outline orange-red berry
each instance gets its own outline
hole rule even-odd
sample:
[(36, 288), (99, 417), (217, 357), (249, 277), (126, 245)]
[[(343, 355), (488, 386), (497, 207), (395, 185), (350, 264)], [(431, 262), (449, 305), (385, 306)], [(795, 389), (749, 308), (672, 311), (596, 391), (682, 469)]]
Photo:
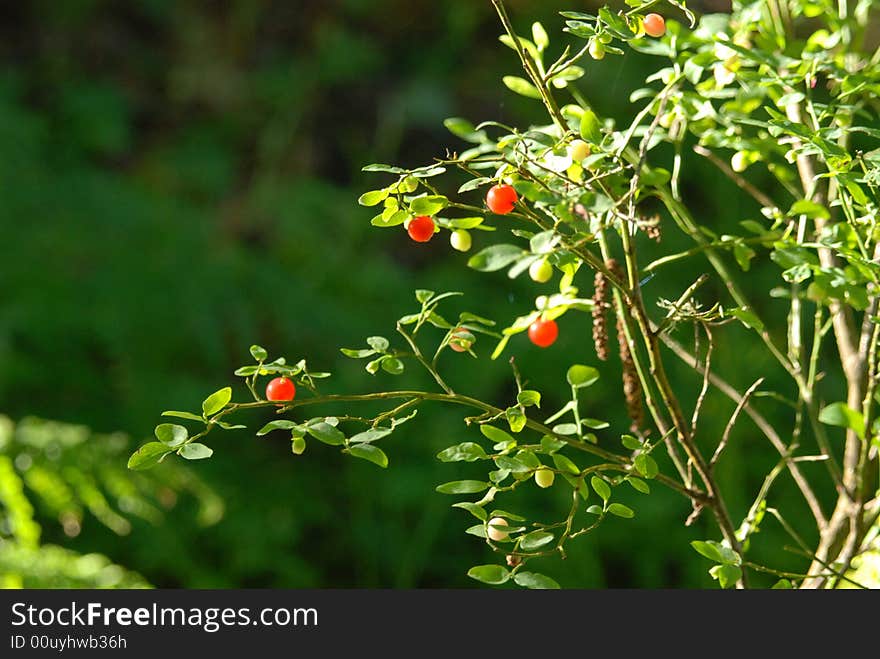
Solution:
[(408, 233), (412, 240), (423, 243), (428, 241), (433, 237), (435, 230), (435, 224), (432, 218), (428, 216), (417, 216), (410, 221), (407, 229)]
[(272, 380), (267, 384), (266, 391), (266, 399), (272, 401), (289, 401), (294, 399), (296, 392), (296, 388), (294, 382), (288, 378), (284, 377), (279, 377)]
[(531, 342), (535, 345), (542, 348), (547, 348), (557, 340), (559, 331), (557, 323), (553, 320), (542, 320), (540, 319), (533, 322), (528, 329), (528, 335)]
[(506, 184), (498, 184), (489, 189), (486, 199), (486, 203), (488, 207), (492, 212), (500, 215), (504, 215), (509, 213), (513, 210), (518, 199), (517, 191), (511, 186)]
[(652, 37), (662, 37), (666, 31), (665, 19), (660, 15), (656, 13), (649, 13), (644, 17), (643, 24), (646, 34)]

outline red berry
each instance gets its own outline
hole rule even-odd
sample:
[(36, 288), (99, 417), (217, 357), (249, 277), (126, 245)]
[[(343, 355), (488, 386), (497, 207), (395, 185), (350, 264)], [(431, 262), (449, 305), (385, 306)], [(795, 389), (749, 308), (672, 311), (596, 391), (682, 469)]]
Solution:
[(280, 377), (272, 380), (267, 384), (266, 391), (266, 399), (272, 401), (289, 401), (294, 399), (296, 392), (296, 388), (293, 381), (285, 377)]
[(528, 332), (529, 338), (533, 344), (542, 348), (547, 348), (555, 342), (558, 336), (558, 324), (553, 320), (542, 320), (540, 319), (533, 322), (530, 326)]
[(435, 224), (432, 218), (428, 216), (417, 216), (410, 221), (407, 230), (409, 235), (414, 241), (423, 243), (428, 241), (433, 237), (435, 230)]
[(652, 37), (662, 37), (666, 31), (665, 19), (660, 15), (656, 13), (651, 13), (644, 16), (643, 24), (646, 34)]
[(493, 212), (500, 215), (504, 215), (509, 213), (513, 210), (518, 198), (516, 191), (512, 186), (505, 184), (498, 184), (489, 189), (486, 199), (486, 203), (489, 209)]

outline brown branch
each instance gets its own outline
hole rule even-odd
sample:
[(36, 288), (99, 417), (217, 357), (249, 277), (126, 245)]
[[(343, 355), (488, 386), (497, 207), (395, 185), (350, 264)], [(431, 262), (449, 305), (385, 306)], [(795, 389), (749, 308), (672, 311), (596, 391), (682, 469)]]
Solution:
[[(748, 403), (743, 406), (743, 411), (747, 414), (784, 459), (788, 470), (808, 505), (816, 522), (817, 528), (821, 531), (827, 524), (821, 505), (811, 487), (802, 473), (796, 462), (789, 454), (789, 449), (771, 424)], [(684, 362), (703, 376), (701, 367), (697, 359), (675, 340), (668, 336), (664, 336), (663, 340), (665, 345)], [(720, 377), (713, 373), (709, 373), (709, 379), (712, 385), (722, 393), (732, 400), (738, 402), (744, 398), (742, 394)]]
[(748, 403), (749, 399), (756, 390), (763, 382), (765, 378), (758, 378), (746, 391), (742, 396), (729, 420), (718, 445), (709, 462), (710, 469), (712, 469), (729, 441), (729, 437), (738, 417)]

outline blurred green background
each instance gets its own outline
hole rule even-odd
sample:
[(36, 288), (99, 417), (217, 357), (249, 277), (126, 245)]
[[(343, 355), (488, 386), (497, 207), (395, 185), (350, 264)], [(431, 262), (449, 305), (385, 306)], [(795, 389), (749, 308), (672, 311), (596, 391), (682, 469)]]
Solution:
[[(514, 96), (500, 84), (501, 75), (518, 73), (515, 55), (498, 43), (499, 28), (489, 2), (372, 0), (194, 2), (77, 0), (60, 3), (44, 1), (3, 4), (0, 26), (0, 411), (15, 420), (33, 416), (80, 424), (100, 433), (126, 431), (132, 447), (150, 435), (163, 409), (196, 409), (205, 395), (233, 381), (232, 370), (248, 361), (251, 342), (334, 373), (333, 391), (365, 391), (421, 384), (421, 375), (372, 377), (337, 351), (375, 333), (392, 336), (394, 319), (412, 310), (414, 288), (465, 291), (464, 308), (506, 322), (529, 310), (541, 288), (527, 280), (473, 273), (443, 239), (415, 248), (402, 231), (374, 230), (356, 198), (382, 180), (359, 170), (370, 161), (416, 166), (461, 145), (441, 125), (448, 116), (522, 124), (544, 121), (539, 104)], [(44, 541), (80, 552), (99, 552), (164, 587), (471, 587), (467, 567), (493, 559), (481, 541), (462, 533), (472, 520), (433, 487), (478, 472), (435, 460), (438, 449), (474, 437), (455, 409), (425, 408), (385, 447), (393, 462), (387, 472), (316, 444), (298, 458), (283, 439), (254, 439), (252, 431), (211, 435), (215, 458), (189, 467), (225, 504), (224, 516), (211, 525), (196, 522), (192, 505), (169, 506), (159, 521), (134, 518), (122, 536), (86, 515), (80, 528), (66, 528), (53, 509), (35, 503)], [(635, 520), (615, 520), (574, 544), (568, 561), (546, 561), (541, 569), (568, 587), (709, 587), (708, 564), (690, 550), (689, 540), (715, 537), (706, 518), (686, 529), (687, 501), (658, 487), (649, 498), (632, 493)], [(594, 364), (588, 316), (569, 314), (558, 346), (540, 353), (519, 336), (511, 351), (551, 412), (564, 402), (566, 369), (573, 361)], [(628, 97), (658, 62), (631, 52), (591, 65), (579, 88), (601, 113), (627, 123), (637, 110)], [(740, 520), (776, 457), (759, 435), (744, 422), (719, 468), (733, 514)], [(713, 168), (690, 156), (684, 194), (700, 219), (720, 231), (758, 213)], [(771, 385), (787, 386), (745, 332), (731, 326), (723, 331), (714, 363), (741, 389), (763, 374)], [(488, 362), (489, 340), (478, 345), (483, 362), (449, 355), (444, 366), (457, 388), (502, 403), (511, 395), (510, 372), (504, 361)], [(621, 401), (618, 364), (611, 362), (587, 398), (586, 413), (613, 422), (601, 440), (614, 448), (629, 424)], [(508, 4), (520, 31), (542, 19), (558, 53), (567, 39), (558, 10), (589, 8), (590, 4), (513, 0)], [(705, 267), (697, 263), (665, 273), (646, 288), (648, 295), (674, 297)], [(532, 489), (521, 507), (549, 516), (563, 516), (569, 495)], [(704, 413), (706, 446), (716, 442), (734, 404), (711, 395)], [(756, 559), (791, 565), (791, 554), (779, 554), (784, 538), (768, 525), (756, 539)], [(786, 479), (771, 497), (809, 538), (809, 527)], [(773, 265), (751, 271), (745, 285), (755, 297), (779, 282)], [(689, 407), (699, 388), (698, 377), (675, 365), (671, 374)], [(791, 421), (785, 407), (760, 401), (759, 407), (782, 422)], [(685, 243), (668, 225), (662, 247), (665, 252)], [(781, 322), (785, 309), (766, 309), (765, 314)], [(722, 286), (709, 287), (706, 300), (723, 295)], [(110, 458), (124, 467), (125, 450)], [(693, 342), (688, 328), (677, 338)]]

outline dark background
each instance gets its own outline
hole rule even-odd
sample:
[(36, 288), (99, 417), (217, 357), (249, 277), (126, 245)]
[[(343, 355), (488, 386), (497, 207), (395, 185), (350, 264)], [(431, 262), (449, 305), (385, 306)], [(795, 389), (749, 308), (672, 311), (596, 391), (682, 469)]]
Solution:
[[(337, 351), (375, 333), (392, 336), (394, 319), (414, 309), (413, 289), (464, 290), (466, 309), (506, 322), (529, 310), (540, 288), (528, 280), (473, 273), (445, 239), (414, 247), (403, 231), (375, 230), (356, 197), (387, 180), (359, 170), (370, 161), (416, 166), (461, 145), (441, 125), (449, 115), (525, 124), (545, 121), (539, 104), (514, 96), (499, 83), (502, 75), (519, 73), (515, 54), (498, 43), (499, 26), (488, 1), (331, 0), (319, 2), (67, 1), (2, 4), (0, 35), (0, 410), (15, 419), (32, 415), (84, 424), (100, 432), (124, 429), (138, 443), (149, 436), (163, 409), (197, 409), (205, 395), (233, 381), (232, 370), (248, 361), (251, 342), (334, 373), (333, 391), (368, 391), (426, 384), (418, 373), (373, 378)], [(193, 467), (226, 500), (226, 516), (213, 527), (196, 526), (185, 500), (158, 527), (136, 521), (132, 533), (121, 537), (93, 522), (70, 540), (52, 520), (44, 520), (44, 541), (102, 553), (165, 587), (469, 587), (468, 566), (494, 560), (485, 545), (462, 533), (472, 519), (433, 489), (437, 483), (474, 476), (476, 467), (441, 464), (433, 456), (447, 445), (474, 438), (455, 409), (427, 408), (385, 447), (393, 462), (387, 472), (315, 444), (297, 458), (283, 439), (254, 439), (252, 431), (211, 435), (216, 456)], [(565, 585), (590, 587), (709, 587), (708, 562), (694, 554), (687, 542), (715, 537), (706, 519), (687, 529), (688, 502), (656, 485), (650, 497), (624, 499), (638, 511), (634, 520), (613, 520), (573, 545), (568, 561), (546, 561), (541, 568)], [(588, 316), (570, 313), (555, 349), (538, 352), (520, 336), (510, 347), (550, 412), (566, 400), (565, 369), (573, 362), (595, 364)], [(590, 65), (578, 87), (600, 113), (627, 125), (637, 110), (628, 98), (658, 63), (631, 52)], [(776, 456), (748, 422), (738, 428), (718, 471), (735, 517), (741, 519)], [(699, 220), (721, 232), (758, 211), (706, 163), (688, 156), (684, 193)], [(742, 390), (764, 374), (770, 386), (788, 386), (741, 328), (726, 327), (715, 358), (718, 369)], [(505, 402), (511, 391), (506, 361), (488, 362), (491, 340), (479, 344), (480, 363), (450, 355), (444, 365), (455, 385), (493, 402)], [(612, 421), (600, 440), (613, 449), (629, 424), (621, 403), (618, 366), (611, 361), (585, 399), (585, 414)], [(540, 18), (548, 29), (555, 55), (567, 41), (558, 9), (584, 9), (586, 4), (519, 0), (508, 4), (520, 32)], [(707, 266), (697, 263), (665, 272), (645, 289), (650, 296), (676, 297)], [(734, 404), (715, 395), (705, 405), (704, 447), (716, 443)], [(538, 494), (534, 487), (521, 505), (548, 516), (563, 516), (569, 496), (560, 488)], [(767, 523), (755, 540), (757, 559), (792, 563), (791, 555), (765, 549), (785, 542)], [(809, 526), (785, 476), (771, 500), (790, 509), (790, 519), (809, 537)], [(752, 270), (743, 281), (754, 298), (780, 282), (773, 264)], [(698, 392), (698, 377), (674, 365), (671, 375), (688, 407)], [(686, 245), (670, 224), (658, 253)], [(775, 420), (791, 421), (785, 406), (760, 403)], [(724, 295), (718, 285), (702, 289), (707, 302)], [(784, 307), (763, 310), (782, 323)], [(590, 278), (583, 278), (582, 293), (591, 294)], [(266, 420), (253, 414), (251, 428)], [(693, 340), (687, 328), (677, 338)]]

